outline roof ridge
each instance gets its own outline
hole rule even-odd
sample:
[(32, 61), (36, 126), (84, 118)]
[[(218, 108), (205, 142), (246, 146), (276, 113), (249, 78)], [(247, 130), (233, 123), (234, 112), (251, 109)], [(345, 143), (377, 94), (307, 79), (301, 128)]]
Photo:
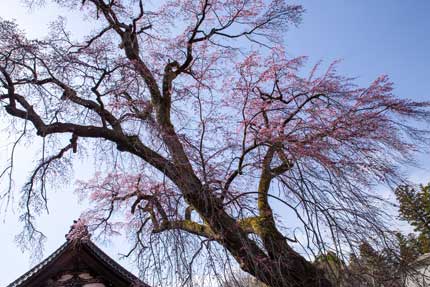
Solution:
[(110, 257), (110, 256), (94, 243), (90, 240), (89, 240), (85, 242), (85, 245), (91, 249), (95, 254), (99, 258), (104, 261), (112, 267), (114, 267), (120, 273), (124, 276), (127, 277), (136, 284), (140, 284), (140, 286), (145, 287), (151, 287), (139, 279), (136, 275), (129, 271), (120, 264)]
[[(142, 281), (135, 275), (126, 269), (113, 259), (99, 247), (94, 243), (90, 239), (79, 241), (79, 244), (84, 247), (87, 247), (90, 252), (95, 256), (102, 261), (102, 263), (113, 269), (118, 275), (122, 277), (128, 281), (132, 282), (133, 286), (140, 287), (151, 287)], [(76, 241), (70, 241), (68, 240), (50, 255), (14, 281), (5, 287), (17, 287), (22, 286), (29, 280), (35, 276), (39, 274), (52, 262), (64, 253), (64, 251), (74, 247), (76, 245)]]

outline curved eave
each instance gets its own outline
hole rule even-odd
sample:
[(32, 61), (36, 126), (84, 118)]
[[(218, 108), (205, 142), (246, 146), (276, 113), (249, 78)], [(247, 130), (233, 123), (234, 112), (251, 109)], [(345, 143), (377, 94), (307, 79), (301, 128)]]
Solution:
[[(151, 287), (146, 284), (111, 258), (103, 251), (99, 247), (89, 240), (79, 242), (80, 248), (84, 248), (89, 253), (95, 257), (100, 263), (104, 265), (115, 273), (120, 278), (134, 286)], [(67, 241), (49, 256), (41, 262), (7, 286), (8, 287), (23, 287), (28, 285), (25, 285), (31, 281), (31, 280), (49, 269), (56, 260), (60, 258), (63, 254), (71, 248), (75, 248), (77, 242)]]
[(43, 272), (47, 266), (62, 254), (63, 254), (69, 245), (69, 242), (66, 242), (55, 251), (49, 256), (41, 262), (14, 281), (8, 285), (6, 286), (9, 287), (17, 287), (22, 286), (32, 278)]

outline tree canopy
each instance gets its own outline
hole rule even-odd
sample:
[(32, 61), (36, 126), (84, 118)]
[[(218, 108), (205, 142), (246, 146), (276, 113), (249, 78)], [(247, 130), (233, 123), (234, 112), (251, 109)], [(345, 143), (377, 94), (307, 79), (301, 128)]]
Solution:
[[(304, 10), (300, 5), (288, 4), (282, 0), (168, 0), (153, 4), (134, 0), (51, 0), (81, 12), (97, 28), (82, 39), (73, 36), (75, 31), (67, 31), (64, 17), (51, 24), (51, 32), (45, 39), (28, 39), (13, 21), (0, 20), (0, 95), (3, 119), (8, 121), (10, 129), (27, 137), (36, 136), (43, 139), (44, 152), (22, 190), (23, 241), (39, 240), (41, 235), (35, 228), (34, 217), (46, 208), (47, 178), (60, 176), (72, 165), (73, 156), (95, 156), (99, 167), (92, 180), (78, 182), (77, 191), (91, 202), (91, 208), (81, 215), (81, 222), (93, 230), (111, 234), (123, 231), (133, 243), (128, 256), (134, 256), (143, 271), (158, 275), (162, 283), (173, 275), (186, 283), (205, 272), (215, 275), (234, 263), (269, 286), (332, 286), (321, 270), (308, 260), (322, 251), (333, 251), (342, 256), (367, 238), (383, 239), (386, 235), (385, 211), (374, 188), (377, 183), (397, 184), (402, 178), (399, 165), (409, 161), (420, 144), (427, 143), (428, 131), (416, 128), (416, 121), (429, 122), (430, 103), (400, 98), (393, 93), (393, 83), (383, 74), (365, 87), (357, 86), (353, 78), (337, 73), (338, 61), (326, 67), (318, 63), (308, 72), (304, 67), (306, 57), (288, 57), (282, 38), (289, 26), (299, 24)], [(41, 1), (27, 1), (34, 5)]]
[(399, 202), (399, 208), (400, 218), (410, 223), (418, 234), (418, 239), (420, 243), (420, 253), (426, 253), (430, 252), (430, 184), (426, 185), (421, 185), (417, 187), (406, 185), (398, 187), (395, 192), (397, 199)]

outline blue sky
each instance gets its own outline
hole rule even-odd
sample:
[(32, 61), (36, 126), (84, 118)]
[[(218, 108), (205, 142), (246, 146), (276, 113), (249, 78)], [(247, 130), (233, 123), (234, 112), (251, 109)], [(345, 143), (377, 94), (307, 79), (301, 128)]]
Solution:
[(325, 61), (330, 61), (336, 59), (343, 59), (340, 69), (347, 74), (360, 77), (359, 82), (368, 83), (380, 74), (388, 74), (395, 83), (396, 92), (399, 96), (423, 100), (430, 98), (425, 87), (430, 79), (428, 68), (430, 61), (430, 22), (428, 15), (430, 8), (430, 1), (423, 0), (409, 1), (385, 1), (381, 0), (375, 1), (368, 0), (352, 1), (332, 0), (328, 1), (304, 0), (299, 3), (302, 3), (307, 11), (302, 24), (298, 29), (292, 29), (287, 36), (288, 51), (295, 55), (309, 55), (313, 61), (321, 59)]
[[(362, 0), (358, 1), (348, 0), (302, 0), (293, 2), (303, 4), (306, 10), (302, 24), (297, 28), (291, 28), (286, 36), (287, 52), (292, 56), (308, 55), (310, 64), (322, 59), (326, 64), (336, 59), (343, 59), (339, 70), (351, 76), (357, 76), (359, 84), (367, 84), (381, 74), (388, 74), (395, 84), (395, 91), (399, 96), (420, 100), (430, 99), (429, 89), (430, 81), (430, 16), (430, 1), (426, 0), (403, 1), (399, 0)], [(46, 256), (64, 242), (64, 236), (73, 220), (80, 214), (80, 207), (72, 193), (73, 184), (53, 193), (50, 201), (51, 213), (40, 220), (41, 227), (48, 236)], [(13, 241), (14, 237), (19, 231), (15, 218), (17, 214), (1, 212), (0, 218), (0, 286), (7, 284), (29, 269), (31, 263), (28, 254), (23, 254)], [(31, 12), (24, 8), (19, 0), (0, 0), (0, 17), (7, 19), (15, 18), (18, 23), (32, 37), (46, 34), (49, 21), (55, 18), (58, 13), (65, 14), (65, 10), (49, 7)], [(429, 156), (421, 155), (416, 158), (422, 167), (408, 170), (411, 180), (424, 183), (430, 181)], [(18, 165), (16, 171), (17, 187), (25, 178), (32, 159), (28, 149), (23, 148), (19, 150)], [(88, 173), (91, 162), (82, 162), (77, 167), (76, 178)], [(84, 25), (75, 14), (69, 22), (70, 27), (84, 28)], [(105, 246), (106, 251), (114, 257), (122, 249), (115, 245)], [(0, 153), (0, 161), (3, 165), (7, 155), (3, 149)], [(0, 138), (0, 149), (8, 142)], [(125, 263), (126, 268), (131, 265)]]

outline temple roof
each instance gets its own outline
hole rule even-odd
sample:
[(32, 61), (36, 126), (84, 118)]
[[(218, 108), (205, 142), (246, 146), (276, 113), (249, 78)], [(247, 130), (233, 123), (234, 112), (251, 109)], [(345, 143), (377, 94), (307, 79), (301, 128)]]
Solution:
[(44, 260), (10, 284), (6, 287), (28, 287), (45, 286), (45, 282), (63, 272), (77, 268), (84, 268), (89, 269), (100, 277), (101, 276), (111, 283), (107, 286), (125, 287), (131, 286), (150, 287), (120, 265), (94, 244), (90, 239), (85, 240), (69, 240), (60, 247)]

